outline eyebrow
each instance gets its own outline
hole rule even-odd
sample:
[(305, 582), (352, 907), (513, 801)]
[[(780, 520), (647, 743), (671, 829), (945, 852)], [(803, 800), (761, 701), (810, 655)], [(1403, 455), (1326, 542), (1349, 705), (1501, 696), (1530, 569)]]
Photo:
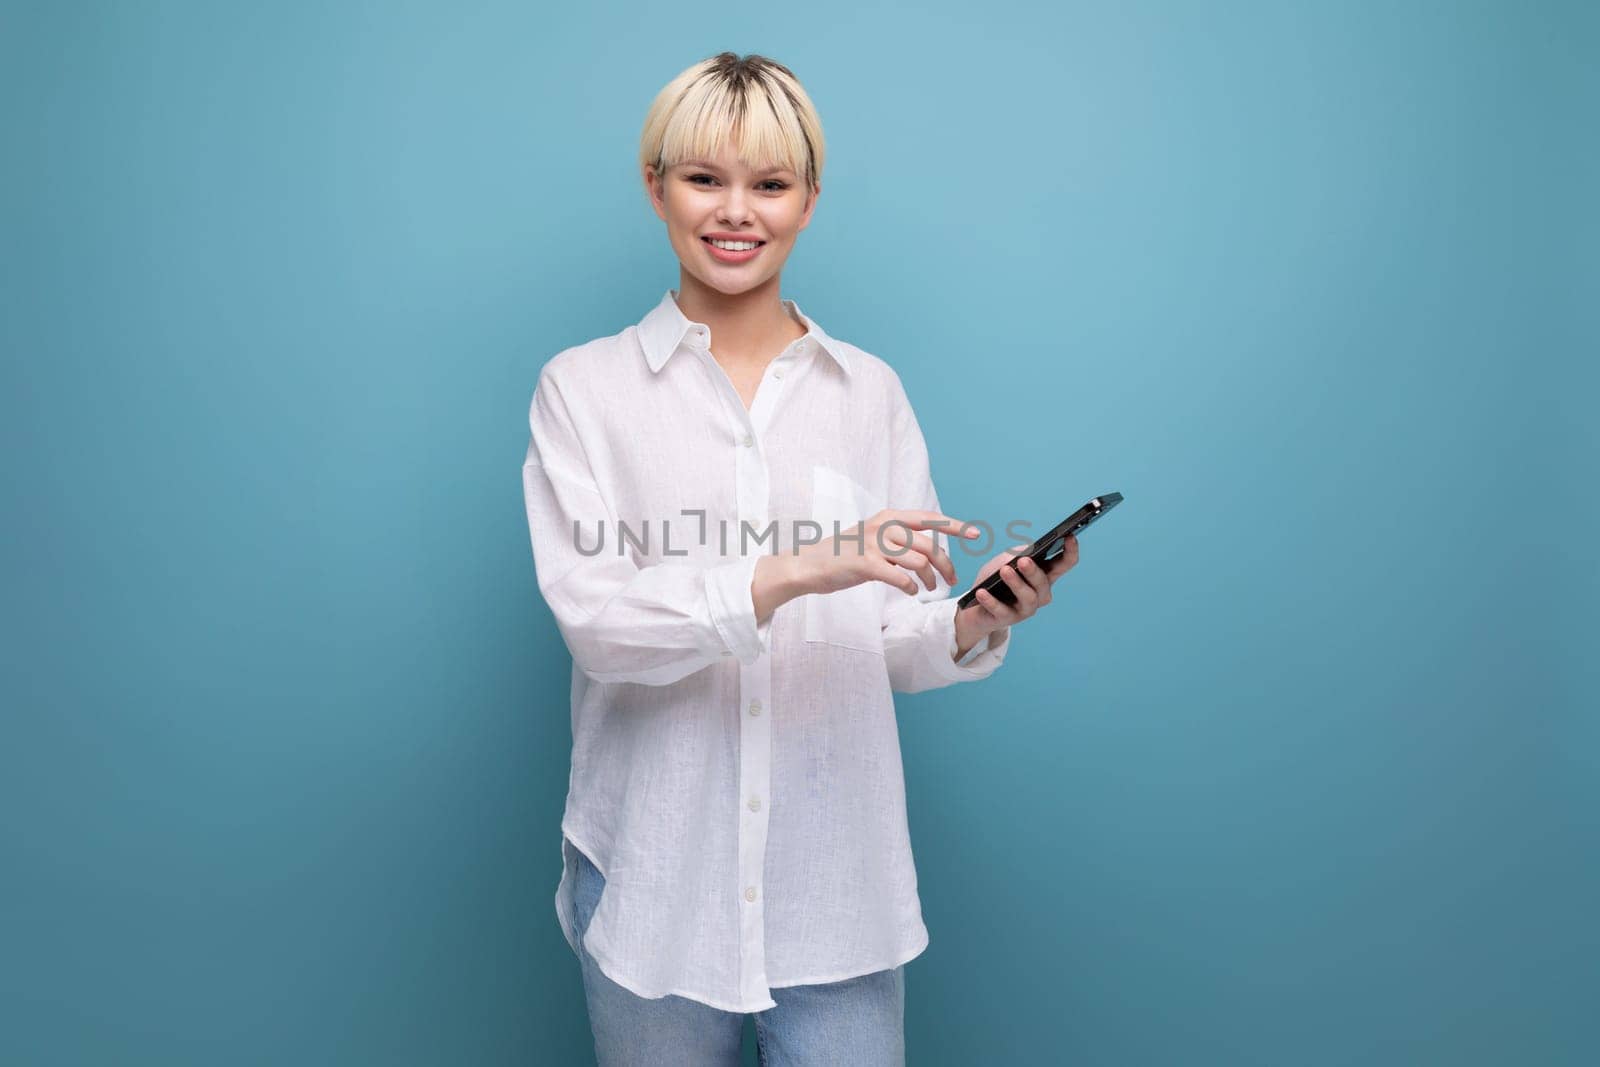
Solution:
[[(720, 168), (714, 164), (703, 160), (686, 160), (680, 165), (688, 167), (697, 167), (720, 172)], [(769, 174), (790, 171), (790, 168), (782, 166), (773, 166), (757, 172), (759, 174)]]

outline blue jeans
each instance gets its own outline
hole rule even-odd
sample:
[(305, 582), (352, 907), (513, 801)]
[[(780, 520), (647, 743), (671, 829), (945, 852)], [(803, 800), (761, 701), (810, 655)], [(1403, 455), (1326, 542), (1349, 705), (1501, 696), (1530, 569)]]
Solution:
[[(599, 1067), (677, 1067), (739, 1067), (745, 1014), (725, 1011), (676, 995), (644, 999), (606, 977), (582, 946), (582, 939), (603, 893), (605, 878), (582, 851), (568, 844), (576, 860), (574, 900), (582, 976)], [(776, 1007), (753, 1013), (759, 1058), (762, 1067), (817, 1067), (842, 1063), (855, 1067), (904, 1067), (904, 966), (832, 983), (771, 988)]]

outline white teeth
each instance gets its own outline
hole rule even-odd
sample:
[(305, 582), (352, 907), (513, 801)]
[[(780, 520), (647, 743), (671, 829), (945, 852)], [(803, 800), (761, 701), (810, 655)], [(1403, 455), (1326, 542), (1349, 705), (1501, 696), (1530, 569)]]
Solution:
[(758, 247), (759, 242), (750, 241), (742, 242), (734, 242), (711, 239), (710, 243), (719, 248), (726, 250), (748, 250)]

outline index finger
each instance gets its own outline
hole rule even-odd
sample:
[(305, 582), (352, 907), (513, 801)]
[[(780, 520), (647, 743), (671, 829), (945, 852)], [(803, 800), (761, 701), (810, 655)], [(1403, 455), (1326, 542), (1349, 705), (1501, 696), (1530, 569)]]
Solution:
[(914, 509), (893, 511), (895, 518), (910, 528), (921, 530), (933, 529), (949, 533), (958, 532), (960, 536), (971, 538), (980, 536), (981, 532), (975, 525), (934, 511)]

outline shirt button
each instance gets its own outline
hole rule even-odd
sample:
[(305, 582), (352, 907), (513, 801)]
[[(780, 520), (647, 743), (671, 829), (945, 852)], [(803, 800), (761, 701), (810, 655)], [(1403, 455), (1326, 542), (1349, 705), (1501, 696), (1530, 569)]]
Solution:
[(783, 376), (783, 372), (780, 370), (774, 370), (773, 375), (774, 379), (781, 379)]
[(760, 810), (761, 804), (760, 798), (752, 796), (748, 803), (749, 809), (753, 812), (757, 812)]
[(756, 900), (757, 890), (755, 886), (748, 886), (745, 891), (745, 899), (750, 902), (754, 902)]
[(745, 447), (749, 447), (753, 446), (753, 435), (746, 434), (742, 439), (742, 443)]
[(749, 713), (753, 716), (760, 716), (762, 709), (762, 703), (758, 700), (752, 700), (749, 706)]
[(722, 650), (721, 655), (725, 657), (730, 656), (733, 654), (730, 650)]

